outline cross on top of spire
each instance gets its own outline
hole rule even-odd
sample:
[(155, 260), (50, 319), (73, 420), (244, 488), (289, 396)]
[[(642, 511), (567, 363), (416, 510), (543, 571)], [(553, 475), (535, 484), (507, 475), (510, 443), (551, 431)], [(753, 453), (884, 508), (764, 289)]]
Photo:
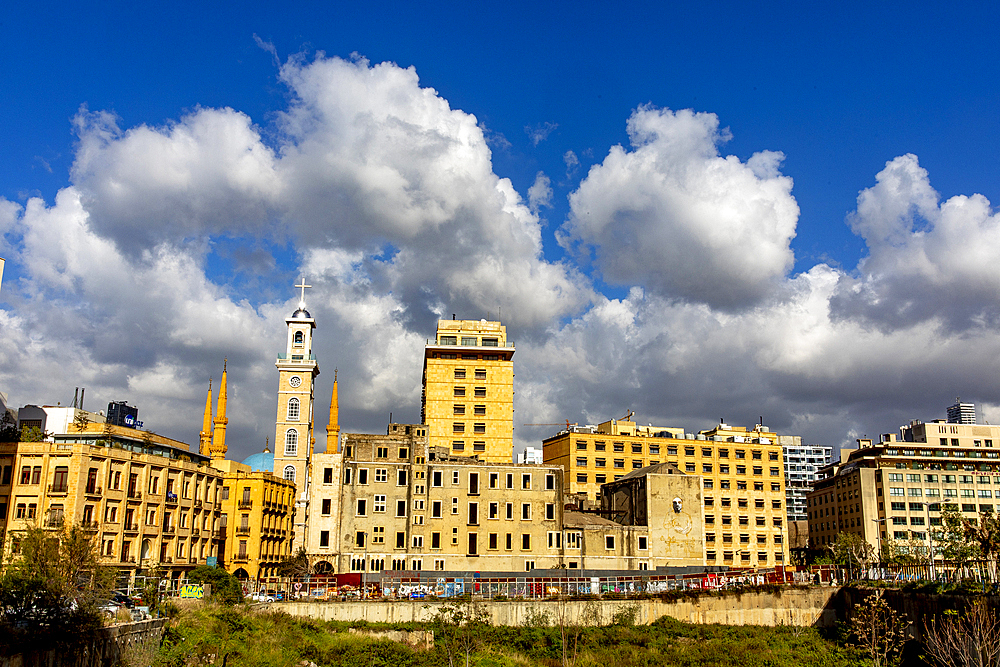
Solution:
[(301, 293), (300, 297), (299, 308), (303, 309), (305, 308), (304, 293), (304, 289), (313, 287), (311, 285), (305, 284), (304, 277), (300, 277), (300, 283), (293, 286), (297, 288), (301, 288)]

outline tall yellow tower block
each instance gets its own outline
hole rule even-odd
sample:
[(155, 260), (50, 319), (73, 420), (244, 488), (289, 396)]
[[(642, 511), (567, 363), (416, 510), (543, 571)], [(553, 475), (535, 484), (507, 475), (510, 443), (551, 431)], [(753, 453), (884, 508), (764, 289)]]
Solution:
[(428, 428), (429, 445), (447, 448), (456, 455), (475, 456), (486, 462), (509, 463), (513, 461), (513, 364), (514, 344), (507, 339), (506, 328), (499, 322), (483, 320), (453, 320), (439, 320), (435, 340), (425, 346), (421, 419)]

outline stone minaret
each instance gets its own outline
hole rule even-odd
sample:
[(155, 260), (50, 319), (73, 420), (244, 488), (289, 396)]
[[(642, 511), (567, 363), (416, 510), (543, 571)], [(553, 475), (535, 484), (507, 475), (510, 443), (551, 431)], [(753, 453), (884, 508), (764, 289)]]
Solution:
[(225, 440), (228, 421), (227, 416), (227, 360), (224, 360), (224, 369), (220, 384), (218, 402), (214, 424), (214, 432), (211, 445), (211, 455), (212, 459), (224, 459), (226, 455), (227, 451)]
[(326, 428), (327, 433), (326, 450), (327, 453), (335, 453), (339, 451), (339, 435), (340, 431), (339, 422), (339, 405), (338, 390), (337, 371), (335, 368), (335, 376), (330, 405), (329, 422)]
[(210, 380), (203, 420), (203, 427), (199, 435), (199, 453), (206, 456), (210, 455), (212, 432), (212, 395), (211, 378)]

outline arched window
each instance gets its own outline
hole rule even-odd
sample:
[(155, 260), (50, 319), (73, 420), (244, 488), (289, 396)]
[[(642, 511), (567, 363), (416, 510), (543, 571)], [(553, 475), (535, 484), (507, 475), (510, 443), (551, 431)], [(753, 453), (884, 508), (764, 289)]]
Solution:
[(294, 340), (293, 338), (294, 345), (301, 346), (304, 342), (304, 335), (302, 331), (298, 331), (294, 333)]
[(296, 474), (296, 470), (294, 466), (289, 465), (284, 468), (283, 475), (283, 479), (290, 481), (295, 481)]
[(298, 421), (300, 412), (299, 407), (299, 400), (293, 397), (289, 399), (287, 409), (287, 421)]
[(297, 456), (297, 445), (298, 435), (296, 429), (289, 429), (286, 433), (285, 456)]

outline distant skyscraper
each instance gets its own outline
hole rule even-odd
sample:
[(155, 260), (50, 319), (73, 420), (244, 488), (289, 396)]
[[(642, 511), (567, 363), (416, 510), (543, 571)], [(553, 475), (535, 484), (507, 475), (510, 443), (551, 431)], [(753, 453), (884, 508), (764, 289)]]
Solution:
[(947, 422), (959, 424), (977, 424), (975, 403), (963, 403), (960, 398), (956, 398), (956, 403), (947, 408)]

